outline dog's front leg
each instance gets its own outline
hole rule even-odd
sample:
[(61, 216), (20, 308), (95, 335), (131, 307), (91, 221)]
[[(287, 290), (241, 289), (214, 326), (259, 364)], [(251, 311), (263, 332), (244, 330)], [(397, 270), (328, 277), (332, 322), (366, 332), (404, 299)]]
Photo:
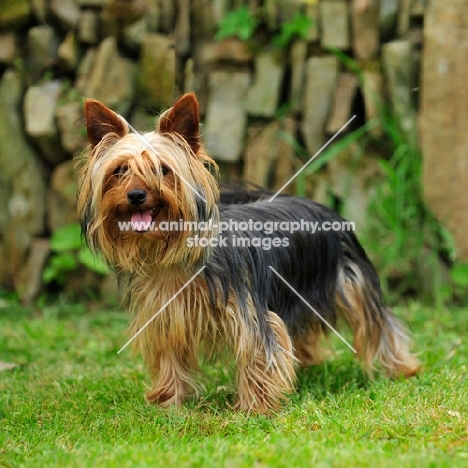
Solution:
[(285, 325), (279, 316), (272, 312), (268, 312), (268, 322), (273, 336), (272, 345), (268, 347), (266, 337), (249, 337), (245, 341), (241, 339), (238, 343), (238, 389), (238, 401), (235, 407), (241, 410), (263, 413), (277, 409), (282, 401), (287, 399), (287, 394), (294, 390), (296, 360), (293, 355), (292, 343)]
[(152, 387), (146, 394), (146, 398), (148, 402), (166, 406), (173, 404), (179, 405), (183, 403), (188, 394), (193, 393), (195, 389), (195, 384), (193, 381), (192, 370), (189, 365), (190, 360), (186, 350), (176, 350), (174, 349), (161, 351), (154, 356), (154, 362), (150, 363), (152, 378)]

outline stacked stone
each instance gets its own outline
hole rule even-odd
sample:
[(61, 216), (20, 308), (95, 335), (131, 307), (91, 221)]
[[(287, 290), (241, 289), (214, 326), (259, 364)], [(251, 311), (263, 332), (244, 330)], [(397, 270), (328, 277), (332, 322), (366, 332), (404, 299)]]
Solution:
[[(0, 285), (25, 289), (38, 282), (47, 254), (47, 237), (59, 227), (75, 220), (75, 182), (72, 157), (87, 146), (82, 117), (82, 97), (96, 98), (116, 110), (140, 130), (151, 129), (158, 113), (169, 107), (175, 98), (183, 92), (194, 90), (199, 97), (204, 125), (202, 132), (207, 147), (226, 175), (244, 178), (272, 189), (281, 187), (302, 164), (291, 142), (302, 144), (310, 157), (358, 111), (358, 125), (378, 116), (377, 98), (383, 99), (386, 92), (408, 131), (415, 127), (417, 78), (424, 1), (394, 0), (138, 0), (3, 0), (0, 4), (0, 193)], [(308, 182), (308, 194), (321, 201), (331, 187), (338, 197), (347, 195), (355, 219), (361, 219), (377, 171), (375, 157), (369, 156), (350, 191), (345, 189), (349, 153)], [(231, 10), (245, 4), (263, 21), (259, 32), (247, 42), (232, 37), (218, 42), (214, 38), (220, 20)], [(305, 39), (296, 38), (286, 48), (271, 46), (271, 38), (285, 21), (290, 21), (297, 12), (306, 15), (314, 21)], [(330, 48), (352, 55), (362, 69), (364, 79), (361, 83)]]

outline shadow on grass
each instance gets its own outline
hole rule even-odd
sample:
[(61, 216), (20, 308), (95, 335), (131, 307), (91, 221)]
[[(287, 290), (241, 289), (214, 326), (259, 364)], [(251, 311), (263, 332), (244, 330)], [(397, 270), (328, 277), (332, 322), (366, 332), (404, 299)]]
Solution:
[[(338, 357), (319, 365), (302, 368), (298, 368), (295, 390), (290, 396), (291, 403), (298, 403), (305, 399), (312, 397), (318, 401), (325, 399), (330, 394), (350, 394), (360, 389), (368, 388), (371, 381), (358, 363), (351, 359), (342, 359)], [(185, 405), (191, 409), (211, 413), (231, 411), (236, 403), (235, 370), (232, 366), (227, 367), (220, 363), (205, 365), (199, 380), (204, 386), (199, 395), (188, 399)]]
[(362, 369), (359, 364), (351, 360), (342, 360), (338, 359), (327, 361), (319, 365), (298, 369), (298, 379), (297, 381), (295, 399), (301, 399), (307, 395), (318, 399), (322, 399), (328, 394), (335, 394), (352, 392), (358, 389), (367, 388), (370, 383), (370, 379)]

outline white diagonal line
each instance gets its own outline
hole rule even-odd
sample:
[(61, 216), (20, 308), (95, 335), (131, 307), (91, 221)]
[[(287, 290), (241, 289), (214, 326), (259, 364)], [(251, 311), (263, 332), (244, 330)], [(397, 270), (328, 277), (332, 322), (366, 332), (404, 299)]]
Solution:
[(188, 281), (160, 308), (132, 337), (116, 354), (120, 354), (139, 334), (159, 315), (178, 295), (206, 268), (206, 265), (204, 265), (191, 277), (189, 281)]
[(281, 276), (272, 266), (268, 267), (290, 288), (301, 300), (304, 304), (316, 314), (321, 321), (341, 339), (356, 355), (357, 352), (340, 333), (325, 320), (316, 310)]
[(306, 164), (301, 168), (281, 187), (268, 201), (269, 202), (273, 201), (279, 194), (286, 187), (317, 157), (339, 134), (357, 115), (353, 115), (329, 140), (324, 144)]
[[(170, 165), (171, 170), (180, 177), (181, 180), (200, 198), (206, 203), (207, 203), (207, 201), (189, 182), (171, 166)], [(151, 144), (128, 122), (124, 119), (127, 124), (131, 130), (135, 133), (135, 135), (143, 141), (147, 146), (149, 148), (154, 152), (154, 148), (152, 148)], [(123, 119), (122, 115), (120, 117)], [(168, 164), (166, 160), (165, 162), (167, 164)]]

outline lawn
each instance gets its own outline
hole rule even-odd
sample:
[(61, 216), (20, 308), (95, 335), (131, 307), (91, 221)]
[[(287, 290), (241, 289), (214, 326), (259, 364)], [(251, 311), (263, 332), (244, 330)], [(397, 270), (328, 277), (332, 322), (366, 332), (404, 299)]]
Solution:
[(143, 395), (148, 378), (143, 363), (127, 349), (118, 356), (117, 351), (126, 341), (127, 316), (122, 312), (101, 310), (81, 305), (56, 305), (37, 310), (29, 310), (3, 300), (0, 304), (0, 361), (16, 364), (17, 368), (0, 371), (0, 467), (195, 467), (446, 467), (468, 465), (468, 341), (468, 309), (428, 310), (416, 304), (396, 310), (410, 324), (425, 370), (420, 376), (407, 380), (366, 379), (348, 349), (338, 341), (336, 356), (326, 363), (300, 372), (297, 391), (281, 411), (269, 417), (243, 414), (229, 409), (235, 395), (230, 374), (222, 365), (206, 366), (206, 392), (179, 408), (163, 409), (146, 404)]

